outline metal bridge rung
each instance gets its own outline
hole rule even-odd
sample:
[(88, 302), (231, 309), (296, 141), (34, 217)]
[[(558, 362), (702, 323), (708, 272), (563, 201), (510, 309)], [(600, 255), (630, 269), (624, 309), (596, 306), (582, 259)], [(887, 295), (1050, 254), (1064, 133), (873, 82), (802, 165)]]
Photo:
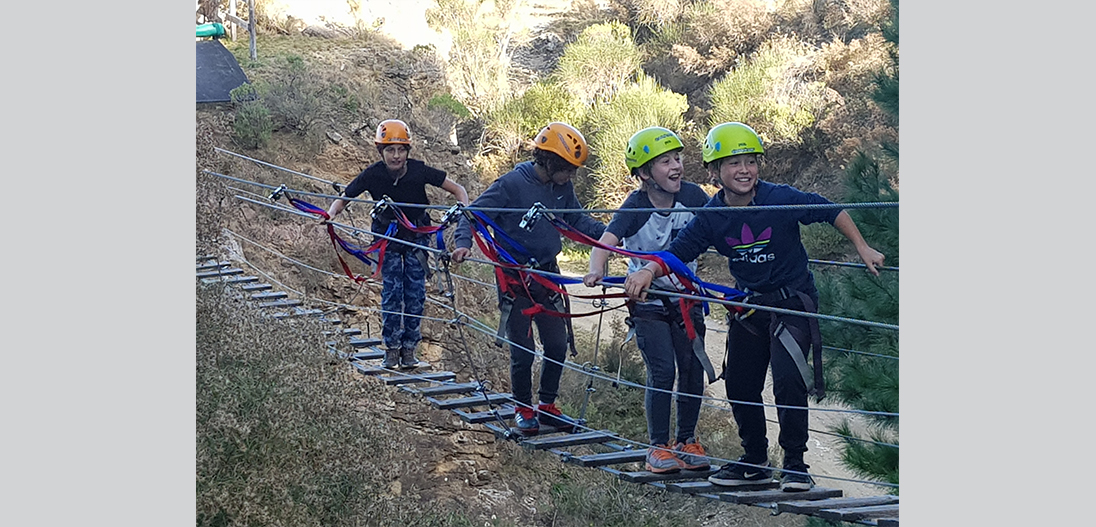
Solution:
[(705, 480), (710, 475), (715, 473), (718, 469), (714, 466), (706, 470), (682, 470), (676, 473), (662, 474), (658, 474), (648, 471), (626, 472), (621, 472), (617, 475), (621, 480), (633, 483), (643, 483), (663, 481)]
[(448, 409), (478, 407), (496, 403), (505, 403), (511, 401), (512, 395), (507, 393), (493, 393), (487, 395), (487, 400), (481, 395), (472, 396), (463, 398), (447, 399), (443, 400), (430, 397), (427, 398), (431, 405), (439, 409)]
[(815, 487), (809, 490), (800, 492), (785, 492), (779, 489), (758, 491), (741, 491), (721, 492), (717, 493), (720, 501), (739, 504), (774, 503), (789, 499), (822, 499), (839, 497), (843, 494), (841, 490), (818, 487)]
[(833, 521), (846, 521), (848, 522), (872, 518), (892, 518), (897, 515), (899, 508), (899, 504), (892, 504), (890, 505), (881, 505), (849, 508), (847, 509), (822, 509), (816, 514), (821, 518)]
[(233, 268), (229, 269), (221, 269), (213, 271), (201, 272), (197, 273), (197, 278), (208, 278), (242, 274), (243, 270), (239, 268)]
[(777, 511), (801, 514), (812, 514), (823, 509), (833, 509), (895, 504), (899, 501), (898, 496), (885, 495), (887, 496), (878, 496), (851, 498), (837, 498), (818, 500), (785, 501), (778, 504)]
[(560, 436), (524, 440), (521, 444), (523, 448), (534, 450), (542, 450), (561, 447), (575, 446), (589, 444), (598, 444), (607, 442), (614, 439), (610, 430), (600, 430)]
[(455, 378), (456, 374), (452, 372), (435, 372), (437, 373), (415, 374), (402, 374), (383, 377), (380, 377), (386, 385), (394, 385), (412, 383), (423, 383), (439, 381), (448, 381)]
[(602, 454), (596, 454), (580, 456), (573, 456), (562, 458), (565, 462), (579, 465), (587, 467), (596, 467), (600, 466), (644, 461), (646, 457), (646, 449), (642, 450), (635, 450), (614, 452)]

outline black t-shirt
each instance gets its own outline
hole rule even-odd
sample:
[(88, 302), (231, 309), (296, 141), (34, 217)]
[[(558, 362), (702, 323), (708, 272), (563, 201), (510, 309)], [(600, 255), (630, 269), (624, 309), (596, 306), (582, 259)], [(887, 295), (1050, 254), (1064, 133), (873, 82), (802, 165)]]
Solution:
[[(393, 202), (400, 203), (399, 208), (415, 226), (429, 226), (431, 221), (426, 209), (402, 204), (417, 204), (426, 205), (430, 203), (425, 188), (426, 183), (441, 188), (446, 178), (446, 172), (426, 165), (423, 161), (409, 158), (406, 162), (407, 169), (405, 174), (397, 180), (393, 176), (382, 161), (376, 162), (365, 169), (345, 188), (344, 196), (355, 199), (364, 192), (368, 192), (373, 200), (380, 200), (387, 195)], [(395, 215), (391, 209), (384, 209), (371, 226), (373, 232), (384, 233), (391, 222), (395, 221)], [(414, 241), (419, 235), (400, 226), (396, 234), (397, 239)], [(389, 245), (390, 250), (406, 246), (394, 243)]]

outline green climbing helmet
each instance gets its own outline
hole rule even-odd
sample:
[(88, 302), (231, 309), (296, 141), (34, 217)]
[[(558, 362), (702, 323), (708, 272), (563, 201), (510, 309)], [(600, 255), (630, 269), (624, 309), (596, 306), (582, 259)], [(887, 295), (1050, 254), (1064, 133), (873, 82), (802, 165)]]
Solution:
[(666, 152), (679, 150), (683, 149), (683, 143), (677, 135), (668, 129), (660, 127), (649, 127), (635, 133), (628, 141), (625, 159), (627, 167), (631, 169), (639, 168), (651, 160)]
[(730, 122), (720, 124), (710, 129), (703, 144), (702, 159), (705, 164), (721, 158), (742, 154), (763, 154), (764, 150), (761, 139), (751, 127), (738, 122)]

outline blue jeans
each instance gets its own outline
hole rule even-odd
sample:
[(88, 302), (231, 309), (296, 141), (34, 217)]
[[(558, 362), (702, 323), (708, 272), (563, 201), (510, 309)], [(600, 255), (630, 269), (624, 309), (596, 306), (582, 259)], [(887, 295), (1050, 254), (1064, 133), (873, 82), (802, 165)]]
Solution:
[(385, 346), (390, 349), (405, 348), (414, 349), (421, 339), (420, 328), (425, 299), (425, 270), (419, 256), (419, 249), (405, 252), (386, 251), (382, 267), (382, 282), (383, 286), (381, 299), (382, 317), (382, 338)]
[[(705, 371), (694, 352), (683, 326), (675, 320), (681, 319), (679, 312), (671, 316), (666, 307), (660, 306), (637, 305), (633, 310), (632, 319), (635, 325), (636, 339), (647, 369), (647, 387), (670, 391), (674, 389), (675, 373), (678, 387), (676, 441), (683, 442), (694, 436), (702, 399), (684, 394), (703, 395)], [(661, 391), (646, 390), (644, 401), (650, 442), (654, 444), (669, 444), (672, 394)], [(692, 317), (698, 338), (703, 339), (705, 332), (702, 310), (697, 306)]]

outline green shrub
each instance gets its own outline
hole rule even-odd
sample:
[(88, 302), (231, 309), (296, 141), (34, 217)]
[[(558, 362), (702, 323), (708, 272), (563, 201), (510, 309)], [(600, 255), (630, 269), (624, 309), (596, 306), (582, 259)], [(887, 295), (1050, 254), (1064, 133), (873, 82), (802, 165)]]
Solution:
[(436, 7), (426, 10), (426, 20), (430, 27), (436, 30), (448, 30), (453, 38), (448, 59), (448, 71), (450, 84), (455, 94), (473, 115), (479, 115), (491, 109), (510, 94), (509, 79), (509, 68), (513, 51), (511, 45), (513, 35), (507, 22), (515, 7), (514, 0), (501, 0), (494, 2), (494, 11), (486, 11), (483, 0), (435, 0)]
[(269, 141), (273, 128), (273, 122), (269, 111), (261, 99), (255, 86), (251, 84), (244, 84), (230, 91), (230, 97), (235, 111), (233, 125), (233, 138), (236, 143), (245, 148), (256, 149), (265, 146)]
[(778, 142), (799, 143), (799, 134), (814, 123), (827, 108), (832, 94), (823, 83), (812, 79), (818, 74), (814, 65), (814, 52), (810, 47), (794, 39), (781, 37), (765, 43), (749, 60), (712, 85), (710, 92), (712, 108), (709, 118), (710, 125), (731, 121), (742, 122), (754, 127), (767, 143)]
[(615, 22), (593, 25), (583, 30), (574, 42), (566, 46), (558, 64), (556, 72), (561, 84), (588, 106), (597, 101), (605, 101), (622, 88), (640, 68), (642, 63), (640, 50), (633, 40), (629, 29), (625, 24)]
[(680, 134), (685, 125), (683, 116), (689, 106), (686, 96), (662, 88), (654, 79), (641, 74), (637, 81), (626, 86), (609, 101), (595, 105), (591, 110), (589, 119), (592, 132), (587, 135), (592, 151), (597, 157), (594, 167), (592, 194), (583, 196), (584, 202), (595, 208), (616, 208), (637, 185), (624, 162), (624, 153), (629, 138), (640, 129), (652, 126), (663, 126)]
[(284, 73), (271, 81), (264, 95), (274, 115), (281, 120), (282, 126), (300, 135), (305, 135), (318, 119), (321, 105), (318, 95), (323, 89), (303, 58), (297, 55), (290, 55), (285, 58), (286, 65), (283, 69)]
[(547, 81), (534, 84), (521, 95), (506, 101), (489, 114), (486, 127), (488, 150), (497, 150), (512, 156), (523, 150), (523, 146), (530, 142), (538, 131), (550, 122), (557, 121), (565, 122), (582, 130), (581, 126), (585, 110), (579, 101), (561, 85)]
[(427, 107), (431, 109), (444, 109), (459, 119), (466, 119), (471, 117), (471, 112), (458, 100), (448, 93), (443, 93), (433, 96), (428, 102)]

